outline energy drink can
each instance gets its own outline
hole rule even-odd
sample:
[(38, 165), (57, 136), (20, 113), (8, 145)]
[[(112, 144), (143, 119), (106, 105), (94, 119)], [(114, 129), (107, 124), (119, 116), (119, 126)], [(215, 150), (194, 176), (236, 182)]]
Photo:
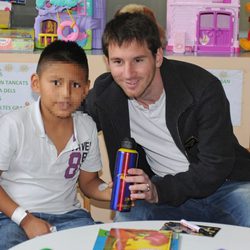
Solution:
[(125, 183), (125, 178), (127, 174), (128, 169), (137, 167), (138, 156), (138, 152), (135, 149), (136, 144), (134, 139), (132, 138), (125, 138), (121, 143), (121, 148), (119, 148), (117, 152), (116, 159), (114, 174), (113, 187), (110, 207), (113, 210), (124, 212), (130, 211), (131, 206), (132, 202), (130, 198), (130, 192), (129, 187), (130, 183)]

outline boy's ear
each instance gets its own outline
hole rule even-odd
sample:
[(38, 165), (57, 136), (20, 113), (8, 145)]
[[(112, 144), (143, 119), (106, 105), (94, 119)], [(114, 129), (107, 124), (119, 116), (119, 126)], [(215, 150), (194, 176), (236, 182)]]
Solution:
[(38, 74), (34, 73), (36, 74), (32, 74), (31, 79), (31, 85), (32, 91), (39, 94), (40, 93), (40, 89), (39, 78)]
[(89, 80), (85, 83), (83, 91), (83, 97), (85, 98), (87, 95), (89, 91), (90, 87), (90, 80)]
[(105, 56), (104, 59), (104, 61), (108, 70), (110, 71), (109, 60), (109, 58)]

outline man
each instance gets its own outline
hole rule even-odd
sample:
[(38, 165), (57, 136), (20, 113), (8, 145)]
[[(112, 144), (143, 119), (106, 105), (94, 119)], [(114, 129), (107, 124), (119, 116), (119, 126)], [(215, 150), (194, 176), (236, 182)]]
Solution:
[(136, 202), (130, 213), (117, 213), (115, 220), (140, 220), (147, 219), (178, 220), (184, 218), (188, 220), (214, 222), (246, 226), (250, 226), (250, 155), (247, 150), (240, 146), (233, 132), (230, 116), (229, 105), (220, 81), (206, 70), (194, 65), (164, 58), (159, 33), (156, 24), (145, 15), (137, 13), (131, 14), (125, 13), (117, 16), (107, 24), (103, 36), (103, 50), (110, 68), (110, 73), (106, 73), (97, 78), (94, 87), (87, 98), (86, 109), (96, 122), (98, 129), (103, 131), (110, 162), (110, 170), (113, 175), (115, 155), (122, 139), (127, 136), (133, 137), (137, 143), (139, 154), (138, 169), (130, 169), (125, 181), (130, 182), (131, 198)]

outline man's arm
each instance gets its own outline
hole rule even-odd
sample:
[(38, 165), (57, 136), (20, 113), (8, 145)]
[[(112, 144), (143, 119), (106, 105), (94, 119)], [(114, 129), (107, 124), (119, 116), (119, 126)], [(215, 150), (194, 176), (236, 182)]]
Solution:
[(197, 136), (198, 143), (189, 152), (186, 148), (186, 153), (189, 158), (189, 168), (186, 172), (182, 172), (175, 175), (168, 175), (155, 181), (159, 197), (159, 201), (171, 205), (178, 206), (190, 198), (201, 198), (209, 196), (219, 188), (226, 180), (230, 174), (234, 166), (235, 158), (235, 153), (234, 146), (235, 141), (230, 116), (229, 104), (221, 84), (217, 79), (209, 82), (200, 95), (197, 95), (195, 103), (183, 113), (178, 123), (178, 131), (182, 139), (182, 144), (185, 144), (185, 138), (189, 138), (193, 135)]
[(98, 110), (96, 104), (97, 102), (104, 92), (109, 92), (109, 86), (113, 83), (113, 79), (111, 74), (109, 73), (111, 72), (107, 72), (97, 77), (97, 78), (94, 83), (94, 85), (92, 89), (91, 88), (84, 102), (83, 107), (83, 111), (89, 114), (93, 119), (96, 123), (98, 132), (99, 131), (102, 130), (101, 123), (100, 123), (98, 111), (100, 112), (100, 110)]
[[(185, 152), (189, 157), (189, 168), (186, 172), (182, 172), (175, 175), (166, 175), (163, 177), (154, 178), (149, 181), (148, 176), (144, 174), (149, 165), (139, 165), (144, 171), (137, 176), (127, 177), (128, 181), (136, 184), (129, 187), (135, 191), (145, 190), (133, 196), (137, 198), (145, 199), (152, 202), (165, 203), (174, 206), (178, 206), (190, 198), (201, 198), (206, 197), (216, 191), (226, 180), (230, 174), (234, 166), (235, 158), (234, 143), (235, 143), (229, 111), (229, 104), (226, 98), (220, 83), (216, 82), (210, 82), (210, 86), (205, 89), (200, 97), (193, 106), (186, 110), (182, 115), (183, 119), (178, 121), (178, 130), (182, 140), (181, 144), (184, 144), (185, 138), (189, 138), (192, 135), (196, 135), (198, 140), (194, 148), (189, 152)], [(146, 192), (147, 183), (151, 186), (151, 180), (153, 183), (152, 187), (156, 187), (158, 198), (150, 192)], [(153, 188), (150, 189), (154, 192)]]

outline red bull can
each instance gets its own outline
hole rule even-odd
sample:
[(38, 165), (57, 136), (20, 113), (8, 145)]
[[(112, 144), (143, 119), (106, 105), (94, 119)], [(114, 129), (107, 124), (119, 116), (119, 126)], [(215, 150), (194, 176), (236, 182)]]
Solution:
[(126, 183), (125, 180), (126, 174), (127, 176), (128, 169), (137, 167), (138, 156), (138, 152), (134, 149), (136, 144), (134, 139), (132, 138), (126, 138), (122, 141), (121, 145), (121, 149), (120, 147), (117, 152), (116, 159), (114, 174), (113, 187), (111, 200), (111, 204), (110, 206), (112, 210), (114, 210), (122, 212), (130, 211), (131, 206), (132, 202), (130, 198), (130, 192), (129, 187), (130, 183)]

